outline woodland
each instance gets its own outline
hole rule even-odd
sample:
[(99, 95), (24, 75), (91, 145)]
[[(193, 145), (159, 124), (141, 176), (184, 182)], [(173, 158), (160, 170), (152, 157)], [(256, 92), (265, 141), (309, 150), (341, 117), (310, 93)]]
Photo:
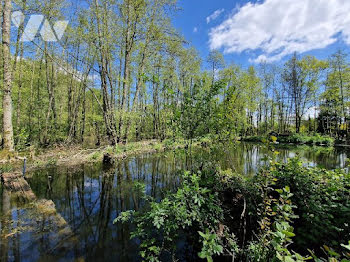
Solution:
[[(319, 60), (314, 57), (295, 54), (283, 66), (264, 63), (243, 68), (232, 61), (225, 61), (221, 52), (214, 50), (204, 59), (198, 53), (172, 25), (172, 20), (178, 10), (176, 1), (89, 1), (83, 6), (74, 1), (47, 1), (17, 1), (13, 6), (5, 0), (2, 6), (4, 16), (2, 28), (1, 90), (2, 94), (1, 115), (2, 142), (3, 148), (10, 151), (24, 149), (29, 146), (48, 147), (57, 144), (86, 143), (90, 145), (105, 143), (112, 145), (150, 139), (191, 139), (208, 136), (217, 136), (221, 140), (227, 140), (265, 134), (322, 134), (346, 142), (349, 129), (349, 93), (350, 71), (346, 50), (340, 50), (326, 60)], [(69, 27), (60, 42), (44, 42), (39, 34), (32, 42), (21, 42), (24, 24), (11, 34), (11, 10), (19, 10), (26, 14), (41, 13), (53, 20), (69, 20)]]
[[(18, 172), (22, 167), (22, 159), (28, 160), (33, 171), (40, 158), (42, 170), (39, 177), (32, 175), (27, 179), (35, 194), (51, 199), (69, 223), (62, 201), (69, 199), (70, 210), (78, 209), (93, 231), (93, 207), (87, 216), (84, 197), (75, 202), (74, 191), (80, 197), (87, 193), (79, 186), (99, 184), (100, 211), (109, 203), (113, 208), (112, 195), (120, 189), (129, 192), (134, 203), (128, 207), (122, 204), (120, 209), (99, 214), (98, 228), (105, 226), (111, 231), (124, 225), (122, 232), (128, 236), (123, 245), (112, 242), (119, 250), (128, 241), (135, 241), (137, 249), (135, 261), (317, 261), (350, 261), (350, 178), (347, 167), (342, 169), (305, 165), (305, 158), (278, 159), (280, 145), (296, 147), (302, 144), (324, 153), (311, 153), (316, 155), (327, 154), (340, 145), (346, 148), (350, 140), (350, 60), (347, 49), (340, 49), (326, 59), (295, 53), (283, 62), (252, 64), (246, 67), (234, 61), (229, 61), (220, 50), (211, 50), (207, 57), (203, 57), (172, 23), (181, 10), (176, 0), (1, 0), (0, 116), (0, 147), (0, 173)], [(58, 178), (52, 166), (61, 167), (60, 155), (70, 159), (90, 150), (95, 150), (78, 163), (98, 167), (103, 160), (113, 166), (128, 158), (128, 151), (139, 154), (157, 151), (163, 158), (180, 159), (185, 167), (171, 173), (173, 187), (158, 195), (150, 195), (147, 183), (141, 179), (134, 180), (128, 165), (108, 173), (101, 167), (102, 177), (96, 175), (94, 182), (87, 183), (85, 174), (68, 171)], [(248, 158), (242, 152), (243, 160), (258, 167), (254, 175), (240, 174), (234, 166), (226, 170), (217, 160), (218, 152), (229, 155), (232, 147), (244, 147), (246, 142), (270, 152), (260, 161)], [(35, 14), (42, 14), (51, 26), (57, 21), (70, 21), (63, 37), (54, 42), (45, 41), (39, 32), (32, 41), (22, 41), (28, 18)], [(3, 197), (0, 202), (0, 261), (11, 261), (9, 238), (20, 239), (22, 228), (16, 228)], [(88, 253), (101, 245), (79, 250), (80, 256), (60, 261), (81, 261), (98, 258)], [(128, 188), (113, 181), (115, 174), (127, 177)], [(13, 20), (20, 11), (27, 18), (15, 27)], [(155, 180), (160, 173), (152, 169), (152, 187), (159, 186)], [(18, 203), (14, 209), (32, 209), (33, 205)], [(84, 232), (69, 229), (79, 242)], [(165, 150), (174, 150), (175, 156), (167, 157)], [(58, 261), (59, 255), (50, 257), (46, 261)], [(60, 192), (67, 192), (68, 196), (57, 199)], [(209, 156), (204, 160), (198, 156), (205, 153)], [(75, 186), (72, 181), (78, 177), (80, 182)], [(114, 197), (124, 203), (121, 194)], [(100, 261), (109, 261), (113, 258), (105, 257)], [(3, 196), (8, 193), (0, 186)], [(35, 243), (35, 236), (27, 241)], [(52, 152), (49, 158), (44, 152)], [(122, 156), (112, 160), (113, 156)], [(37, 261), (27, 257), (28, 261)]]

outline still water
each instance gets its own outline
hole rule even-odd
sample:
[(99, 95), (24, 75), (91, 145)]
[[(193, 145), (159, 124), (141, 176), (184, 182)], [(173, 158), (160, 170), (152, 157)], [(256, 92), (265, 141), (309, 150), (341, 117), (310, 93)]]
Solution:
[[(132, 209), (137, 211), (142, 205), (141, 195), (134, 185), (140, 182), (146, 185), (146, 193), (160, 200), (167, 192), (174, 191), (179, 183), (179, 175), (182, 170), (188, 169), (193, 162), (199, 162), (218, 161), (223, 169), (231, 169), (247, 175), (255, 175), (266, 160), (266, 155), (272, 155), (272, 151), (259, 144), (242, 143), (235, 146), (219, 149), (209, 152), (204, 149), (194, 150), (191, 158), (182, 150), (158, 154), (148, 154), (130, 158), (119, 163), (114, 167), (105, 167), (101, 165), (89, 166), (82, 166), (74, 168), (49, 168), (28, 174), (28, 181), (37, 198), (36, 203), (24, 205), (10, 198), (0, 185), (0, 261), (142, 261), (138, 256), (138, 240), (130, 240), (129, 235), (132, 228), (130, 224), (113, 224), (113, 220), (117, 217), (120, 212)], [(309, 165), (322, 167), (327, 169), (346, 168), (347, 164), (346, 160), (350, 152), (343, 149), (311, 148), (306, 146), (298, 147), (290, 147), (280, 146), (274, 149), (279, 152), (276, 157), (281, 161), (285, 161), (290, 157), (298, 155)]]

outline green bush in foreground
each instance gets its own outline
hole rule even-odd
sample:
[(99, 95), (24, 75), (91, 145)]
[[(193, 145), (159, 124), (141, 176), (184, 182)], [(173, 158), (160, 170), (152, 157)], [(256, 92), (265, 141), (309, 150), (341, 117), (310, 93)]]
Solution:
[(141, 256), (146, 261), (164, 261), (176, 257), (179, 242), (186, 240), (192, 247), (191, 253), (197, 253), (198, 257), (210, 261), (226, 258), (230, 261), (303, 261), (307, 260), (322, 261), (350, 261), (350, 231), (349, 227), (350, 215), (350, 176), (342, 171), (328, 171), (317, 168), (305, 168), (298, 159), (292, 159), (286, 164), (271, 162), (271, 166), (264, 168), (256, 177), (248, 178), (230, 171), (220, 171), (207, 170), (195, 173), (185, 173), (182, 185), (175, 194), (171, 194), (159, 203), (149, 199), (149, 205), (144, 212), (127, 212), (120, 215), (115, 222), (123, 222), (132, 219), (137, 229), (132, 233), (132, 237), (141, 240)]

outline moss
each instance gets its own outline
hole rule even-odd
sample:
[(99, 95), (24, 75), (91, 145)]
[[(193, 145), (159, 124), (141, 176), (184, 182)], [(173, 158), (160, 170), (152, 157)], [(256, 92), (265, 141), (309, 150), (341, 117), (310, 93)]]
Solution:
[(46, 201), (42, 200), (35, 203), (35, 206), (39, 213), (44, 215), (47, 216), (55, 215), (57, 212), (55, 208), (55, 206), (53, 202), (51, 201)]
[(7, 173), (12, 171), (13, 170), (13, 166), (10, 164), (1, 164), (0, 171), (1, 172)]
[(164, 147), (163, 146), (162, 144), (158, 143), (153, 145), (153, 149), (159, 152), (160, 151), (162, 151)]
[(7, 150), (1, 150), (0, 153), (0, 160), (10, 160), (16, 157), (16, 153), (15, 152), (11, 152)]
[(112, 146), (108, 146), (105, 150), (107, 153), (112, 154), (114, 152), (114, 148)]
[(95, 152), (89, 156), (89, 160), (91, 161), (94, 161), (102, 159), (103, 155), (103, 153), (99, 151)]

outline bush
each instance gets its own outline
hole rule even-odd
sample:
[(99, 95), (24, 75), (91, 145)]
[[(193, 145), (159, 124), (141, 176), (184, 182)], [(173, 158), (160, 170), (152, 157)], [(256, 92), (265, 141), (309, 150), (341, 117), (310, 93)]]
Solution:
[(300, 217), (294, 221), (297, 237), (295, 240), (297, 249), (300, 250), (307, 245), (314, 250), (325, 244), (337, 245), (340, 240), (343, 244), (350, 239), (350, 176), (342, 171), (338, 170), (334, 171), (329, 171), (317, 168), (310, 168), (304, 167), (298, 159), (293, 159), (287, 164), (275, 164), (272, 174), (278, 181), (276, 186), (289, 185), (294, 195), (292, 199), (293, 203), (298, 206), (295, 213)]
[[(277, 136), (277, 139), (276, 137), (272, 136), (252, 136), (244, 138), (243, 140), (249, 142), (263, 142), (267, 141), (283, 143), (299, 144), (318, 145), (323, 145), (330, 146), (334, 145), (335, 141), (334, 139), (328, 136), (322, 136), (319, 134), (312, 135), (296, 134), (292, 134), (288, 136)], [(276, 142), (275, 139), (276, 138)]]
[[(141, 240), (141, 256), (144, 260), (151, 261), (157, 261), (161, 255), (167, 257), (173, 257), (176, 251), (176, 243), (179, 241), (181, 232), (190, 230), (192, 231), (213, 232), (222, 218), (222, 211), (218, 202), (217, 195), (207, 188), (200, 185), (201, 176), (196, 174), (185, 173), (182, 186), (176, 193), (165, 198), (159, 203), (152, 201), (150, 203), (150, 210), (146, 212), (134, 214), (134, 221), (137, 226), (135, 231), (133, 232), (132, 237), (136, 237)], [(128, 216), (129, 212), (120, 215), (114, 222), (124, 221), (132, 216)], [(211, 239), (212, 244), (216, 243), (216, 239)], [(202, 236), (207, 236), (202, 233), (198, 233)], [(207, 250), (206, 254), (211, 251)], [(208, 243), (205, 245), (212, 245)]]
[(286, 137), (278, 137), (278, 141), (282, 143), (304, 144), (317, 145), (324, 145), (331, 146), (333, 145), (335, 140), (332, 138), (328, 136), (321, 136), (320, 134), (310, 135), (298, 134), (294, 134)]
[(250, 136), (243, 139), (243, 140), (247, 142), (262, 142), (268, 138), (264, 136)]
[(179, 241), (187, 241), (199, 258), (209, 261), (218, 258), (229, 257), (241, 261), (302, 261), (312, 259), (319, 262), (332, 257), (332, 262), (342, 258), (349, 258), (347, 242), (350, 238), (349, 222), (350, 218), (350, 176), (341, 170), (329, 171), (317, 168), (307, 168), (297, 159), (292, 159), (286, 164), (271, 162), (271, 166), (264, 168), (256, 177), (246, 177), (228, 170), (224, 171), (208, 169), (195, 173), (185, 173), (182, 184), (176, 193), (171, 194), (160, 202), (149, 199), (149, 205), (144, 212), (132, 212), (122, 213), (116, 221), (123, 221), (133, 218), (136, 228), (132, 236), (141, 240), (141, 257), (147, 261), (158, 261), (162, 258), (166, 260), (175, 257)]

